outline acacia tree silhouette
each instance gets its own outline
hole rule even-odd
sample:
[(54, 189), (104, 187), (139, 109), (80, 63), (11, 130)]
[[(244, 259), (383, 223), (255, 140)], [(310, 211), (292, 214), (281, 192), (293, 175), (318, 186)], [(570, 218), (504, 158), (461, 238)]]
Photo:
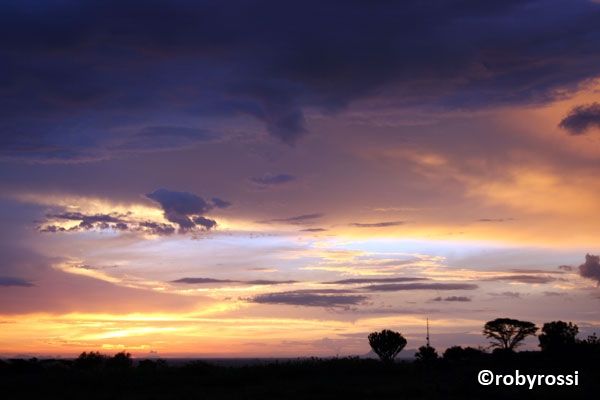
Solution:
[(507, 318), (499, 318), (487, 322), (484, 327), (483, 334), (488, 338), (492, 339), (491, 346), (508, 351), (512, 351), (523, 343), (521, 343), (527, 336), (534, 335), (538, 329), (533, 322), (523, 321)]
[(568, 323), (561, 321), (553, 321), (544, 324), (542, 328), (542, 333), (538, 336), (540, 348), (544, 351), (559, 352), (568, 350), (576, 344), (576, 337), (579, 331), (578, 326), (570, 322)]
[(387, 363), (391, 363), (399, 352), (406, 346), (407, 340), (403, 337), (401, 333), (385, 329), (380, 332), (372, 332), (368, 337), (369, 343), (374, 352), (378, 355), (383, 362)]

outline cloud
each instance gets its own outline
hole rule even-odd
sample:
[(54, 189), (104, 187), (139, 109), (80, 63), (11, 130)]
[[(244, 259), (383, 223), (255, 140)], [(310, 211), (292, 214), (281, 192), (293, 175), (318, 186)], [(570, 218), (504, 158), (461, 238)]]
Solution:
[(195, 284), (215, 284), (228, 283), (250, 285), (269, 285), (292, 284), (296, 283), (299, 281), (291, 280), (240, 280), (220, 279), (197, 277), (199, 278), (189, 277), (185, 277), (175, 280), (171, 281), (172, 283)]
[(568, 131), (569, 134), (574, 135), (580, 135), (584, 134), (589, 130), (593, 128), (600, 128), (600, 103), (593, 103), (586, 105), (580, 105), (573, 108), (566, 117), (561, 120), (559, 124), (560, 127)]
[(562, 265), (557, 268), (564, 271), (570, 272), (574, 270), (574, 267), (569, 265)]
[[(209, 203), (201, 197), (188, 192), (173, 191), (165, 189), (158, 189), (153, 192), (145, 196), (159, 204), (163, 210), (165, 218), (179, 226), (179, 231), (183, 233), (192, 230), (197, 226), (201, 226), (206, 230), (210, 230), (217, 225), (216, 221), (207, 218), (202, 215), (211, 210), (217, 203)], [(225, 205), (225, 201), (217, 198), (217, 202), (222, 206), (229, 206), (229, 204)]]
[(509, 291), (504, 291), (506, 292), (497, 293), (493, 292), (488, 294), (495, 297), (500, 297), (517, 298), (521, 298), (521, 293), (517, 292)]
[(201, 277), (196, 278), (184, 277), (170, 282), (174, 283), (197, 284), (201, 284), (224, 283), (230, 283), (235, 282), (237, 281), (209, 278), (199, 278)]
[[(78, 212), (67, 212), (63, 213), (46, 215), (48, 219), (59, 220), (80, 221), (79, 225), (70, 229), (72, 230), (89, 230), (94, 228), (105, 229), (111, 228), (122, 229), (123, 219), (126, 215), (116, 214), (98, 214), (88, 215)], [(64, 229), (56, 226), (50, 226), (40, 230), (44, 232), (51, 232), (64, 231)]]
[(263, 175), (264, 176), (251, 178), (251, 181), (256, 184), (263, 186), (277, 186), (295, 181), (297, 178), (293, 175), (282, 173), (276, 174), (267, 173)]
[(486, 278), (481, 281), (504, 281), (521, 283), (532, 284), (544, 284), (552, 282), (556, 280), (556, 278), (550, 276), (530, 275), (522, 274), (524, 275), (517, 274), (513, 275), (509, 275)]
[(308, 228), (300, 230), (302, 232), (310, 232), (314, 233), (323, 232), (327, 231), (327, 229), (321, 228)]
[(24, 279), (16, 277), (9, 277), (3, 276), (5, 277), (0, 277), (0, 287), (31, 287), (35, 286), (34, 284)]
[[(566, 13), (562, 2), (550, 0), (487, 2), (463, 1), (429, 2), (425, 8), (421, 1), (371, 3), (365, 2), (307, 1), (293, 5), (275, 1), (213, 3), (176, 1), (167, 3), (107, 0), (82, 2), (40, 3), (33, 10), (28, 2), (0, 3), (0, 30), (4, 52), (2, 78), (4, 93), (0, 123), (0, 157), (18, 160), (68, 162), (93, 161), (118, 156), (120, 151), (159, 151), (176, 146), (192, 146), (210, 139), (212, 131), (227, 138), (236, 132), (227, 122), (241, 117), (260, 140), (265, 133), (281, 142), (294, 146), (311, 130), (305, 113), (335, 113), (362, 99), (378, 97), (381, 103), (401, 107), (420, 106), (439, 109), (471, 109), (509, 104), (536, 104), (551, 101), (596, 75), (600, 49), (599, 4), (585, 0), (572, 0)], [(111, 64), (101, 61), (119, 53)], [(182, 121), (175, 126), (164, 121)]]
[(317, 219), (322, 218), (324, 214), (318, 213), (313, 213), (311, 214), (305, 214), (291, 217), (283, 218), (279, 218), (273, 219), (266, 221), (262, 221), (267, 223), (272, 222), (280, 222), (296, 224), (302, 224)]
[(246, 269), (250, 271), (267, 272), (277, 272), (277, 269), (266, 267), (253, 267)]
[(538, 269), (537, 269), (515, 268), (514, 269), (510, 269), (511, 272), (513, 272), (521, 274), (540, 274), (544, 275), (551, 274), (556, 274), (560, 275), (565, 273), (561, 271), (542, 270)]
[(175, 233), (175, 229), (171, 224), (158, 223), (150, 221), (139, 222), (139, 226), (143, 229), (147, 230), (149, 233), (162, 236), (169, 235)]
[(146, 126), (136, 131), (125, 134), (121, 142), (110, 147), (109, 151), (118, 153), (137, 152), (149, 152), (179, 149), (189, 147), (196, 144), (209, 142), (215, 139), (215, 134), (211, 133), (204, 129), (195, 127), (159, 125), (157, 126)]
[(387, 283), (410, 282), (419, 281), (423, 281), (428, 280), (428, 278), (410, 277), (398, 277), (394, 278), (357, 278), (340, 280), (334, 281), (322, 282), (322, 284), (328, 284), (349, 285), (356, 284), (379, 283), (385, 282)]
[(292, 305), (314, 307), (334, 308), (341, 307), (345, 308), (362, 304), (366, 302), (368, 298), (367, 296), (354, 294), (343, 294), (346, 292), (338, 292), (311, 290), (300, 290), (275, 293), (270, 293), (258, 295), (250, 299), (251, 302), (263, 304), (273, 304)]
[(500, 223), (505, 222), (512, 221), (515, 219), (511, 218), (483, 218), (476, 220), (479, 222), (496, 223)]
[(223, 209), (231, 206), (231, 203), (217, 197), (213, 197), (211, 200), (212, 203), (214, 207), (221, 208)]
[(396, 291), (419, 290), (474, 290), (478, 288), (478, 286), (474, 284), (458, 283), (409, 283), (407, 284), (391, 284), (371, 285), (360, 288), (366, 291), (392, 292)]
[[(97, 213), (90, 213), (65, 211), (48, 214), (37, 229), (41, 232), (54, 233), (93, 230), (110, 230), (124, 232), (141, 232), (156, 235), (169, 235), (175, 233), (176, 229), (172, 224), (162, 222), (162, 218), (155, 220), (141, 218), (132, 211)], [(207, 218), (204, 214), (216, 208), (228, 208), (232, 203), (214, 196), (209, 202), (197, 195), (186, 192), (171, 191), (166, 189), (159, 189), (146, 195), (146, 196), (160, 205), (167, 220), (179, 227), (179, 232), (186, 232), (197, 229), (210, 230), (217, 226), (215, 219)]]
[(547, 291), (545, 291), (543, 292), (544, 296), (553, 297), (563, 296), (567, 295), (563, 292)]
[(404, 225), (407, 222), (401, 221), (384, 221), (386, 222), (366, 223), (351, 223), (350, 226), (352, 226), (362, 228), (371, 228), (384, 227), (388, 227)]
[(470, 302), (471, 298), (464, 296), (452, 296), (444, 298), (440, 297), (437, 297), (431, 300), (438, 302), (444, 301), (449, 302)]
[(217, 225), (216, 221), (205, 217), (199, 216), (197, 216), (192, 219), (195, 224), (203, 227), (207, 230), (209, 230), (213, 228)]
[[(105, 214), (87, 214), (79, 212), (64, 212), (66, 213), (50, 214), (46, 215), (46, 219), (38, 228), (38, 232), (51, 233), (58, 233), (84, 231), (93, 230), (105, 230), (137, 232), (142, 232), (154, 235), (169, 235), (175, 233), (175, 228), (169, 224), (143, 220), (136, 220), (130, 213), (124, 214), (113, 213)], [(68, 227), (62, 226), (57, 223), (71, 220), (78, 224)]]
[(586, 254), (585, 258), (585, 262), (578, 267), (579, 273), (582, 277), (590, 279), (596, 281), (597, 284), (600, 284), (600, 256), (596, 255)]

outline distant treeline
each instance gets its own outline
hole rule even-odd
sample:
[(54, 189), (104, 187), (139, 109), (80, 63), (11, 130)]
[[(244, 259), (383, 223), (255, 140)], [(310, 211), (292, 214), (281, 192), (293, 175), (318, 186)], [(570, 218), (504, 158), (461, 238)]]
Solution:
[[(537, 334), (537, 327), (529, 322), (502, 318), (486, 323), (483, 332), (492, 341), (489, 348), (451, 346), (440, 355), (428, 342), (420, 348), (414, 361), (393, 362), (394, 358), (407, 342), (400, 333), (388, 330), (373, 333), (367, 338), (383, 361), (353, 357), (324, 359), (312, 358), (242, 366), (222, 366), (203, 361), (171, 364), (167, 361), (158, 359), (134, 359), (126, 352), (108, 355), (93, 351), (83, 353), (74, 359), (16, 359), (0, 360), (0, 393), (7, 399), (162, 399), (332, 399), (336, 398), (353, 399), (403, 398), (408, 399), (502, 399), (506, 398), (549, 399), (590, 399), (600, 394), (600, 342), (595, 334), (584, 339), (577, 338), (578, 328), (575, 324), (556, 321), (544, 324), (539, 335), (540, 351), (515, 351), (526, 336)], [(477, 374), (485, 368), (496, 373), (512, 373), (518, 368), (522, 373), (543, 374), (562, 374), (579, 371), (580, 383), (578, 387), (538, 387), (532, 390), (522, 387), (499, 387), (478, 385)]]
[[(483, 330), (483, 335), (490, 340), (490, 346), (486, 348), (478, 348), (454, 346), (447, 348), (443, 355), (443, 359), (462, 359), (478, 357), (484, 357), (488, 349), (492, 349), (495, 354), (512, 354), (523, 342), (529, 336), (534, 336), (539, 329), (533, 322), (507, 318), (498, 318), (485, 323)], [(600, 341), (595, 333), (584, 339), (577, 338), (579, 327), (571, 322), (553, 321), (544, 323), (539, 336), (539, 346), (542, 351), (557, 357), (598, 355), (600, 351)], [(368, 337), (370, 346), (383, 362), (390, 363), (406, 345), (407, 341), (401, 333), (385, 329), (380, 332), (373, 332)], [(415, 356), (416, 360), (420, 362), (431, 362), (439, 358), (437, 351), (429, 342), (429, 337), (427, 337), (427, 343), (419, 348)]]

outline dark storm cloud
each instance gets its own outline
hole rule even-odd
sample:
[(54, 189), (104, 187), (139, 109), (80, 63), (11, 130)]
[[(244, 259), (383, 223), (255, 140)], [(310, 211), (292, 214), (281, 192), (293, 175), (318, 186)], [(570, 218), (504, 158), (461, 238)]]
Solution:
[(524, 275), (517, 274), (513, 275), (510, 275), (493, 277), (482, 279), (482, 281), (502, 281), (522, 283), (533, 284), (544, 284), (552, 282), (556, 280), (556, 278), (549, 276), (542, 276), (534, 274), (529, 275), (523, 274)]
[[(211, 130), (230, 137), (225, 121), (246, 116), (259, 122), (263, 131), (284, 143), (295, 144), (310, 128), (304, 113), (308, 109), (323, 113), (337, 112), (356, 100), (376, 96), (398, 106), (424, 105), (447, 109), (547, 102), (597, 74), (600, 61), (600, 4), (586, 0), (561, 1), (555, 0), (517, 0), (486, 2), (468, 0), (381, 2), (311, 1), (296, 3), (272, 1), (197, 2), (178, 0), (169, 2), (121, 0), (0, 3), (0, 45), (4, 51), (0, 65), (0, 156), (7, 159), (65, 162), (90, 161), (114, 157), (121, 151), (158, 151), (206, 141)], [(566, 123), (569, 127), (591, 126), (587, 123)]]
[(357, 284), (380, 283), (384, 282), (387, 283), (412, 282), (417, 281), (425, 281), (429, 278), (409, 277), (397, 277), (395, 278), (358, 278), (339, 280), (335, 281), (321, 282), (324, 284), (331, 284), (348, 285)]
[(201, 197), (189, 192), (185, 192), (173, 191), (165, 189), (159, 189), (145, 196), (161, 205), (166, 219), (178, 225), (180, 232), (186, 232), (193, 229), (197, 226), (201, 226), (206, 230), (210, 230), (216, 226), (217, 222), (202, 215), (209, 211), (216, 206), (222, 208), (229, 206), (230, 204), (223, 200), (216, 198), (217, 203), (213, 197), (213, 203), (209, 203)]
[(262, 294), (253, 297), (248, 301), (264, 304), (276, 304), (331, 308), (346, 307), (358, 305), (365, 303), (369, 297), (363, 295), (338, 293), (329, 291), (309, 290), (292, 291), (275, 293)]
[(570, 135), (582, 135), (592, 128), (600, 128), (600, 103), (593, 103), (588, 105), (580, 105), (573, 108), (566, 117), (562, 119), (559, 125), (563, 129), (567, 130)]
[(32, 283), (24, 279), (16, 277), (1, 277), (0, 275), (0, 287), (8, 287), (12, 286), (17, 287), (30, 287), (34, 286)]
[(448, 297), (444, 297), (446, 298), (438, 297), (432, 299), (433, 301), (440, 302), (444, 301), (447, 302), (470, 302), (471, 298), (464, 296), (452, 296)]
[(458, 283), (409, 283), (405, 284), (391, 284), (371, 285), (360, 288), (367, 291), (390, 292), (398, 291), (419, 290), (474, 290), (478, 288), (478, 286), (474, 284)]
[(600, 285), (600, 256), (596, 255), (586, 254), (585, 262), (578, 267), (579, 273), (582, 277), (594, 280)]
[(384, 221), (386, 222), (366, 223), (351, 223), (350, 226), (352, 226), (362, 228), (369, 228), (388, 227), (404, 225), (406, 223), (403, 221)]
[(290, 284), (297, 283), (297, 281), (291, 280), (284, 280), (280, 281), (274, 280), (235, 280), (225, 279), (203, 278), (184, 277), (170, 282), (174, 283), (195, 284), (224, 284), (231, 283), (235, 284), (258, 285), (269, 285)]
[(251, 178), (252, 182), (258, 185), (265, 186), (276, 186), (291, 182), (297, 179), (295, 176), (288, 174), (283, 173), (281, 174), (275, 174), (267, 173), (263, 175), (264, 176)]

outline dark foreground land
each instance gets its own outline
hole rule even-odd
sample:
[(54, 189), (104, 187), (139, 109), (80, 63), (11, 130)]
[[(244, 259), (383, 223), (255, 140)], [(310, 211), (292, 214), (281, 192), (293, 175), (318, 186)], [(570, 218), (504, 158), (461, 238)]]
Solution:
[[(579, 354), (557, 357), (550, 357), (540, 352), (524, 352), (508, 355), (486, 355), (468, 359), (440, 359), (429, 362), (403, 362), (387, 365), (375, 360), (352, 358), (299, 360), (247, 366), (226, 366), (194, 361), (184, 365), (171, 365), (167, 362), (145, 360), (133, 363), (127, 361), (101, 364), (79, 363), (75, 360), (5, 360), (0, 362), (0, 396), (5, 399), (238, 399), (556, 399), (594, 399), (600, 395), (600, 365), (598, 358)], [(477, 383), (477, 373), (483, 369), (512, 374), (517, 368), (523, 374), (569, 374), (579, 370), (579, 386), (541, 386), (531, 390), (524, 386), (482, 386)]]

